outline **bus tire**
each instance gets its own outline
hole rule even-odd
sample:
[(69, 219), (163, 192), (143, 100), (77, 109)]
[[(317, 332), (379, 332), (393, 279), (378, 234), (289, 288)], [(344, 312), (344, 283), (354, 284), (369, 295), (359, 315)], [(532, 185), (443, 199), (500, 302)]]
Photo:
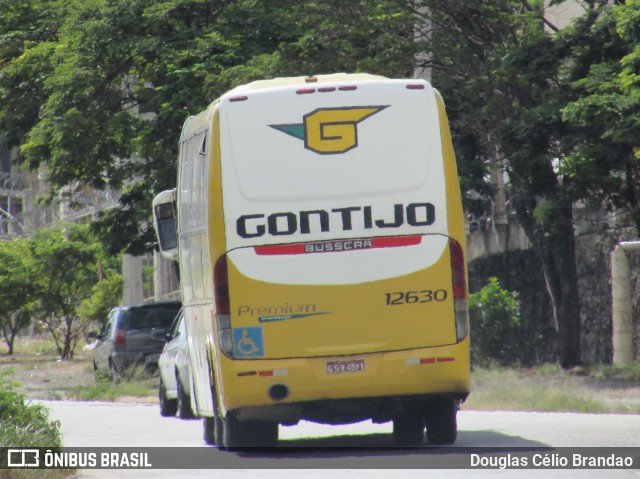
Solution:
[(414, 414), (403, 414), (393, 418), (393, 439), (395, 444), (403, 446), (412, 446), (421, 444), (424, 438), (424, 420), (420, 415)]
[(237, 418), (233, 413), (229, 413), (222, 421), (223, 425), (223, 441), (224, 447), (230, 449), (256, 447), (276, 447), (278, 439), (278, 423), (269, 421), (250, 420), (242, 421)]
[(223, 447), (232, 449), (237, 448), (248, 447), (252, 445), (251, 443), (254, 438), (251, 434), (250, 421), (240, 421), (233, 413), (228, 413), (225, 417), (221, 419), (223, 432)]
[(222, 446), (222, 421), (217, 417), (204, 417), (203, 420), (203, 437), (205, 444), (215, 446)]
[(277, 422), (269, 421), (254, 421), (254, 426), (257, 445), (260, 447), (276, 447), (278, 441), (279, 425)]
[(457, 415), (458, 403), (455, 399), (447, 398), (442, 398), (430, 402), (428, 410), (426, 414), (426, 426), (428, 443), (436, 445), (445, 445), (455, 443), (457, 436)]

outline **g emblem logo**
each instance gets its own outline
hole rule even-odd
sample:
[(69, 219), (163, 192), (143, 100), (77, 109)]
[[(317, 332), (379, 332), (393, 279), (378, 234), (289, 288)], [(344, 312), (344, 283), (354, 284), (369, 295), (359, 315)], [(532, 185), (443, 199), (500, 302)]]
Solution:
[(358, 138), (357, 125), (361, 122), (389, 106), (379, 106), (324, 108), (317, 109), (303, 116), (303, 124), (268, 125), (291, 136), (304, 140), (305, 148), (320, 154), (339, 154), (344, 153), (358, 146)]

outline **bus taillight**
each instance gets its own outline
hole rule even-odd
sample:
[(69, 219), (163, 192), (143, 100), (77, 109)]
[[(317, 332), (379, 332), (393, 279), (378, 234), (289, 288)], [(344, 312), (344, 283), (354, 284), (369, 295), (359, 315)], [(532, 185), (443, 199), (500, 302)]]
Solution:
[(233, 351), (233, 347), (232, 334), (230, 320), (230, 307), (227, 260), (226, 255), (222, 255), (217, 261), (214, 268), (214, 290), (216, 309), (216, 316), (218, 339), (222, 352), (231, 358)]
[(452, 279), (452, 283), (454, 298), (454, 305), (456, 324), (456, 334), (458, 342), (462, 341), (467, 335), (469, 330), (468, 315), (467, 286), (466, 282), (464, 253), (460, 244), (455, 239), (450, 239), (449, 244), (451, 263)]
[(215, 294), (216, 310), (217, 314), (230, 314), (229, 286), (228, 283), (228, 277), (227, 260), (226, 255), (222, 255), (217, 261), (214, 268), (214, 280)]

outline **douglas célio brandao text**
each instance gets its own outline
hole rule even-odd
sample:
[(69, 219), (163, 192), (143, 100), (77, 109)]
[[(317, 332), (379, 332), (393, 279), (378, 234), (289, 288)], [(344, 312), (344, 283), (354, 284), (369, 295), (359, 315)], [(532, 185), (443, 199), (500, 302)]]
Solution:
[(586, 454), (577, 452), (559, 453), (528, 453), (518, 454), (490, 455), (470, 454), (470, 467), (475, 468), (498, 469), (521, 468), (586, 468), (636, 468), (634, 457), (612, 453), (600, 455), (596, 454)]

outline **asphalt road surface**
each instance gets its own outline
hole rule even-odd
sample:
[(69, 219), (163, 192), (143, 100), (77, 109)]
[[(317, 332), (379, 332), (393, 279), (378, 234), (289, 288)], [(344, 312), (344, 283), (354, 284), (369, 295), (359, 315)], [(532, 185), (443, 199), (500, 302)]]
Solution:
[(470, 460), (469, 448), (484, 448), (482, 456), (519, 456), (522, 451), (539, 454), (538, 460), (557, 461), (553, 448), (619, 448), (640, 447), (640, 415), (598, 415), (592, 414), (460, 411), (458, 417), (459, 433), (455, 448), (444, 449), (425, 446), (416, 448), (394, 448), (391, 436), (391, 424), (374, 424), (367, 422), (343, 426), (327, 426), (306, 422), (293, 426), (280, 428), (280, 441), (277, 449), (236, 452), (221, 451), (203, 444), (201, 420), (182, 420), (175, 418), (161, 418), (157, 405), (90, 402), (44, 401), (53, 418), (61, 421), (65, 447), (118, 448), (180, 447), (189, 449), (166, 449), (165, 457), (159, 458), (161, 464), (167, 464), (175, 454), (192, 457), (202, 469), (152, 469), (146, 470), (94, 469), (81, 471), (78, 477), (108, 479), (124, 477), (174, 478), (190, 477), (241, 478), (255, 477), (267, 479), (300, 478), (390, 478), (394, 479), (435, 477), (444, 478), (497, 477), (590, 478), (627, 478), (640, 479), (640, 459), (636, 450), (635, 469), (597, 470), (575, 469), (482, 469), (456, 468)]

